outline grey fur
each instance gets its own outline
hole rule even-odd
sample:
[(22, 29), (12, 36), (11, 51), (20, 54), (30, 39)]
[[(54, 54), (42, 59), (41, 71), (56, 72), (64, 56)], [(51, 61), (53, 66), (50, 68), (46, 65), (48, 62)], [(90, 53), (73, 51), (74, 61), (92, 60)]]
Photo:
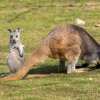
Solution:
[(15, 30), (8, 29), (10, 30), (8, 30), (10, 35), (10, 44), (9, 48), (10, 50), (8, 56), (7, 63), (10, 70), (10, 73), (14, 73), (19, 70), (22, 65), (23, 65), (24, 61), (24, 51), (22, 43), (20, 39), (20, 29), (18, 28)]
[(85, 61), (90, 64), (91, 63), (95, 63), (100, 60), (100, 45), (89, 35), (91, 34), (87, 34), (89, 33), (82, 28), (74, 25), (69, 25), (69, 27), (74, 30), (70, 30), (75, 32), (74, 33), (76, 32), (77, 33), (78, 33), (82, 40), (81, 39), (82, 43), (81, 48), (81, 53), (80, 58), (84, 60)]

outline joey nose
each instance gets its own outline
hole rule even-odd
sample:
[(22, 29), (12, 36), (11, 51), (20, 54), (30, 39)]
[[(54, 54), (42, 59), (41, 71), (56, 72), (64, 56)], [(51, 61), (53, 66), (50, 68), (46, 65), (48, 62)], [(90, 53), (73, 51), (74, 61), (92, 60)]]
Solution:
[(23, 57), (23, 54), (20, 54), (20, 57)]
[(17, 41), (13, 40), (13, 44), (14, 43)]

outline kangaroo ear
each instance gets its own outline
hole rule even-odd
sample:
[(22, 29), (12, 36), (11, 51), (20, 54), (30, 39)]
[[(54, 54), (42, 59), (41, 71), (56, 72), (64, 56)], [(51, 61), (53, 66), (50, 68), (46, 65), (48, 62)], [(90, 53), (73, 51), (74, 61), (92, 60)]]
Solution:
[(11, 33), (13, 31), (11, 29), (7, 29), (9, 30), (7, 31)]
[(16, 27), (16, 32), (21, 32), (19, 31), (21, 30), (19, 26), (17, 29)]
[(16, 32), (20, 32), (24, 29), (21, 29), (19, 26), (16, 30)]

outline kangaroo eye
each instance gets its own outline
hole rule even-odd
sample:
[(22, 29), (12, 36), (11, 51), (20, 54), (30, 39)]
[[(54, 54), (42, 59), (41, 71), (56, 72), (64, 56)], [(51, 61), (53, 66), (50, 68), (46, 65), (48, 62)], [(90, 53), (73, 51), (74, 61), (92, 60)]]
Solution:
[(18, 37), (18, 35), (15, 36)]
[(13, 36), (10, 36), (10, 38), (13, 38)]

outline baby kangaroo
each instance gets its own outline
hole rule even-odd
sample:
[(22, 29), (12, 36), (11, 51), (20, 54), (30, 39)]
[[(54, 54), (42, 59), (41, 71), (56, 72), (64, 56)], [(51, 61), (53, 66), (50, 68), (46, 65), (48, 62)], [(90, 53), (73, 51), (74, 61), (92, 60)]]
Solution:
[(5, 74), (2, 76), (6, 76), (13, 73), (17, 72), (23, 64), (24, 62), (24, 51), (22, 43), (20, 37), (20, 28), (15, 29), (17, 30), (8, 29), (10, 37), (9, 53), (8, 55), (7, 62), (8, 68), (9, 66), (10, 73)]
[(24, 51), (22, 43), (20, 37), (20, 28), (18, 28), (15, 30), (8, 29), (10, 36), (10, 47), (9, 45), (10, 52), (9, 53), (7, 62), (11, 73), (14, 73), (19, 70), (19, 68), (23, 65), (24, 61)]

